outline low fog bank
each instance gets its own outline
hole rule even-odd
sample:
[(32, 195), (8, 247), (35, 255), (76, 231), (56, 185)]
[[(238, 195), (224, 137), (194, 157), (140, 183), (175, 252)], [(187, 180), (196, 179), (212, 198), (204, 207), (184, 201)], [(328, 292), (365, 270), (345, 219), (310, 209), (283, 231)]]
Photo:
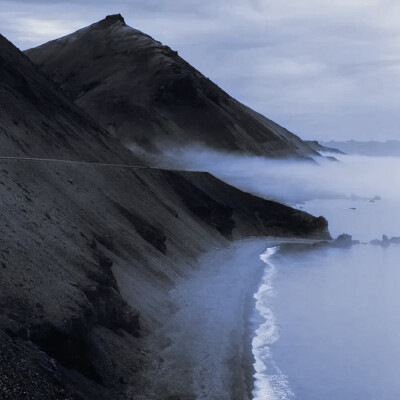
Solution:
[(400, 165), (400, 160), (396, 158), (377, 158), (358, 156), (335, 155), (339, 163), (322, 157), (315, 158), (315, 162), (291, 160), (272, 160), (266, 158), (211, 151), (203, 147), (194, 147), (170, 150), (165, 153), (162, 163), (164, 167), (191, 170), (200, 170), (209, 172), (221, 179), (241, 189), (269, 199), (273, 199), (291, 204), (296, 204), (314, 199), (350, 199), (357, 200), (361, 199), (370, 200), (389, 195), (400, 197), (400, 188), (394, 193), (398, 181), (393, 173)]
[(309, 161), (277, 160), (212, 151), (201, 147), (168, 150), (161, 161), (164, 167), (189, 170), (198, 170), (207, 171), (230, 184), (243, 190), (265, 198), (283, 202), (302, 209), (314, 215), (322, 215), (328, 220), (330, 232), (334, 237), (345, 232), (360, 240), (368, 242), (385, 234), (392, 236), (400, 236), (400, 181), (396, 173), (400, 168), (400, 158), (390, 157), (371, 157), (355, 155), (335, 155), (337, 162), (321, 157), (316, 158), (315, 162)]

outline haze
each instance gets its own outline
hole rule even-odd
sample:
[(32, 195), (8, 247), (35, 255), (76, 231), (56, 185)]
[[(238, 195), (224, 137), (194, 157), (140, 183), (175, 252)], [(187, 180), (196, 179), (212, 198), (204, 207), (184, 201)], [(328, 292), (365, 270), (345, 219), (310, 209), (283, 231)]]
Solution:
[(397, 170), (400, 162), (400, 158), (390, 157), (376, 157), (335, 155), (339, 162), (320, 157), (316, 158), (317, 162), (274, 160), (265, 158), (212, 151), (201, 147), (195, 147), (169, 151), (165, 165), (196, 171), (197, 170), (206, 171), (235, 186), (263, 197), (294, 204), (315, 199), (360, 198), (371, 199), (376, 196), (394, 196), (400, 200), (400, 192), (397, 188), (398, 178), (393, 174), (387, 172)]
[(245, 2), (234, 0), (188, 0), (184, 1), (142, 0), (109, 2), (104, 0), (83, 2), (75, 1), (26, 0), (8, 1), (0, 0), (0, 25), (3, 34), (23, 50), (71, 32), (103, 18), (108, 14), (122, 12), (128, 24), (145, 32), (178, 50), (182, 56), (235, 97), (306, 139), (395, 139), (398, 135), (400, 96), (398, 95), (400, 30), (398, 23), (400, 15), (400, 5), (393, 0), (382, 1), (356, 0), (330, 2), (326, 0), (315, 1), (307, 0), (274, 2), (257, 0)]
[(335, 155), (340, 162), (336, 162), (321, 158), (317, 158), (318, 163), (267, 159), (262, 157), (244, 156), (212, 151), (204, 148), (197, 147), (170, 151), (164, 166), (171, 167), (207, 171), (221, 179), (243, 190), (265, 198), (279, 201), (300, 207), (314, 215), (322, 215), (328, 219), (331, 235), (336, 236), (345, 232), (360, 240), (367, 241), (378, 238), (385, 234), (399, 237), (400, 193), (398, 176), (392, 172), (400, 169), (400, 157), (378, 157)]

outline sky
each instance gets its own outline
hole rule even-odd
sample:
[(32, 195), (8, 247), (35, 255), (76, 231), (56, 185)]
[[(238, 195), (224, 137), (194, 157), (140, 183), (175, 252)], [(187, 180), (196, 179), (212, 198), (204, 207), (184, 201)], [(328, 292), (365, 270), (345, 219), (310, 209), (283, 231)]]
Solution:
[(184, 58), (235, 98), (305, 139), (330, 140), (377, 140), (400, 139), (400, 2), (393, 0), (240, 0), (116, 0), (111, 2), (103, 0), (18, 0), (8, 1), (0, 0), (0, 32), (21, 49), (30, 48), (98, 21), (109, 14), (121, 13), (128, 25), (145, 32), (174, 49)]

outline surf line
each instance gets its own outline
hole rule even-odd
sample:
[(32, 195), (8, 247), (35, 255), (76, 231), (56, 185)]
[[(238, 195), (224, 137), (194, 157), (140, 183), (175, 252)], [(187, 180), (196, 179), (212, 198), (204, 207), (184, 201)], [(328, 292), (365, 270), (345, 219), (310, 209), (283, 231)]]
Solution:
[(294, 394), (290, 388), (287, 377), (280, 370), (274, 362), (271, 351), (271, 347), (279, 338), (279, 331), (276, 319), (270, 307), (271, 299), (275, 296), (273, 284), (274, 278), (276, 274), (276, 268), (271, 259), (274, 254), (279, 250), (279, 246), (267, 248), (265, 252), (260, 255), (260, 259), (265, 263), (265, 267), (261, 283), (257, 291), (254, 296), (255, 302), (255, 306), (256, 320), (261, 322), (257, 325), (252, 342), (252, 352), (255, 360), (253, 366), (255, 371), (253, 376), (254, 382), (254, 388), (252, 392), (253, 400), (288, 400), (294, 398)]

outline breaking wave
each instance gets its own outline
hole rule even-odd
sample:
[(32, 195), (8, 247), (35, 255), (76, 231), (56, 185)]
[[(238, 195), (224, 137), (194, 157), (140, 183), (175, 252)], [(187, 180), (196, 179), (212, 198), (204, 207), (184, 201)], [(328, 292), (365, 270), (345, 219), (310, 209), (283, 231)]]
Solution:
[(265, 269), (261, 284), (257, 292), (254, 296), (256, 303), (256, 310), (260, 323), (255, 331), (255, 335), (252, 341), (252, 349), (255, 361), (254, 366), (255, 372), (254, 377), (255, 385), (252, 394), (254, 400), (286, 400), (293, 399), (294, 395), (289, 386), (287, 378), (274, 363), (271, 352), (271, 345), (279, 339), (279, 332), (275, 317), (269, 306), (271, 299), (274, 295), (273, 281), (276, 270), (270, 259), (273, 254), (275, 254), (279, 247), (273, 247), (268, 249), (259, 257), (265, 264)]

